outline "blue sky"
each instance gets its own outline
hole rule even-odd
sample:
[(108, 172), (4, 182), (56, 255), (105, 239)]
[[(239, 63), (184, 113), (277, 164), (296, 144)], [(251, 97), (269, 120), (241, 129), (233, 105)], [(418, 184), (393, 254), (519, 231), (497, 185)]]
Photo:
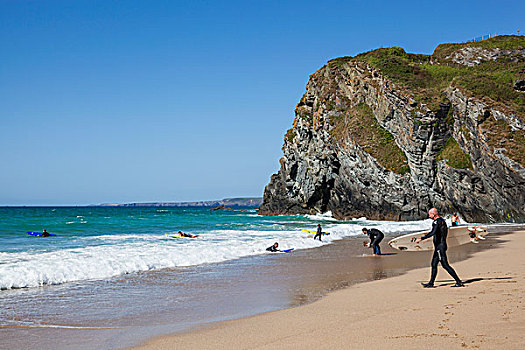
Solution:
[(409, 52), (430, 53), (441, 42), (459, 42), (490, 33), (509, 34), (524, 33), (524, 1), (431, 1), (318, 1), (48, 1), (0, 0), (0, 156), (2, 163), (0, 174), (0, 205), (76, 205), (107, 202), (164, 201), (189, 201), (241, 196), (260, 196), (272, 173), (278, 170), (284, 133), (292, 124), (295, 105), (304, 92), (308, 76), (332, 58), (355, 54), (379, 47), (402, 46)]

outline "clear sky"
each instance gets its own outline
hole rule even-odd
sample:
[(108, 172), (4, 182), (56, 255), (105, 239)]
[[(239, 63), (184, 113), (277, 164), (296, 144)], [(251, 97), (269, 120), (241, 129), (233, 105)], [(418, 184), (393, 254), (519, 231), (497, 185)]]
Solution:
[(332, 58), (355, 54), (379, 47), (401, 46), (410, 52), (431, 53), (437, 44), (444, 42), (461, 42), (485, 34), (513, 34), (525, 32), (525, 1), (166, 1), (0, 0), (0, 205), (75, 205), (113, 202), (206, 200), (240, 196), (260, 196), (272, 173), (278, 171), (284, 134), (292, 124), (294, 107), (304, 92), (308, 76)]

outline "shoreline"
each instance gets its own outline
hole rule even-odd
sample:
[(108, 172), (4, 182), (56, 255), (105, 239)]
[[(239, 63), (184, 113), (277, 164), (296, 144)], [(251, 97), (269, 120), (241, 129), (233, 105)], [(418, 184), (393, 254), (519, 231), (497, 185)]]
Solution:
[[(412, 269), (398, 276), (355, 284), (347, 288), (334, 291), (312, 303), (228, 321), (221, 321), (195, 327), (190, 331), (157, 337), (131, 349), (151, 349), (192, 348), (198, 349), (273, 348), (291, 349), (296, 348), (343, 348), (348, 347), (371, 348), (383, 346), (418, 348), (441, 345), (462, 348), (490, 348), (501, 346), (510, 349), (525, 348), (525, 341), (519, 337), (525, 329), (525, 309), (521, 301), (525, 295), (523, 290), (525, 266), (520, 260), (520, 247), (525, 250), (525, 230), (493, 236), (499, 249), (482, 249), (464, 260), (451, 263), (462, 279), (466, 280), (467, 288), (448, 288), (452, 280), (440, 266), (435, 289), (424, 289), (418, 284), (427, 280), (430, 267)], [(380, 325), (379, 335), (374, 329), (373, 325)]]
[[(271, 254), (265, 253), (217, 263), (133, 273), (109, 279), (47, 286), (35, 289), (7, 290), (0, 299), (0, 317), (4, 322), (0, 329), (0, 348), (23, 347), (27, 349), (55, 350), (70, 349), (86, 350), (95, 348), (118, 349), (135, 346), (157, 336), (187, 331), (199, 326), (218, 321), (236, 319), (310, 303), (323, 297), (332, 291), (365, 281), (398, 275), (409, 269), (427, 265), (426, 258), (405, 259), (399, 254), (390, 255), (378, 260), (365, 257), (370, 251), (361, 245), (363, 237), (347, 237), (310, 249), (300, 249), (291, 254)], [(468, 249), (453, 254), (453, 259), (466, 259), (470, 254)], [(69, 311), (56, 313), (56, 309)]]

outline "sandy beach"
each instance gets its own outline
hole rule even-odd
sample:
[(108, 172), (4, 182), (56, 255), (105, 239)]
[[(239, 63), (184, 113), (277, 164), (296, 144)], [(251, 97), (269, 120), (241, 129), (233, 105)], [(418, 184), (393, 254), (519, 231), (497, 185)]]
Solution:
[(428, 349), (440, 346), (449, 348), (512, 349), (525, 349), (525, 306), (523, 302), (525, 295), (525, 260), (522, 255), (525, 250), (525, 231), (517, 231), (497, 238), (500, 242), (498, 248), (480, 251), (467, 260), (451, 263), (466, 284), (466, 288), (451, 288), (453, 281), (440, 266), (435, 289), (423, 289), (419, 284), (428, 280), (430, 268), (420, 268), (399, 276), (359, 284), (332, 293), (316, 302), (298, 307), (231, 321), (221, 322), (198, 328), (191, 332), (156, 338), (134, 349), (365, 349), (379, 348)]

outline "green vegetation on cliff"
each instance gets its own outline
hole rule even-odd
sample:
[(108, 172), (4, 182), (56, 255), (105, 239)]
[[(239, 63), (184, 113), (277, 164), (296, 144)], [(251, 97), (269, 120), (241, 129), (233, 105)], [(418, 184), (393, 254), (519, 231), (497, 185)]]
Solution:
[(447, 165), (457, 169), (467, 169), (465, 168), (473, 169), (470, 157), (466, 154), (463, 151), (453, 137), (450, 137), (446, 142), (442, 150), (438, 154), (436, 158), (438, 161), (445, 160)]
[(409, 54), (399, 47), (390, 47), (376, 50), (358, 55), (356, 59), (361, 60), (380, 70), (382, 74), (394, 82), (410, 91), (411, 95), (420, 103), (426, 104), (431, 109), (436, 111), (439, 107), (439, 103), (443, 101), (442, 92), (449, 86), (451, 81), (455, 75), (452, 67), (440, 66), (429, 68), (431, 55), (419, 55)]
[(369, 106), (363, 103), (361, 103), (347, 111), (347, 114), (331, 119), (334, 126), (333, 135), (340, 143), (348, 136), (364, 150), (377, 160), (382, 166), (389, 170), (399, 174), (404, 174), (409, 172), (406, 155), (397, 145), (392, 134), (380, 126)]
[(285, 140), (287, 140), (289, 142), (293, 142), (296, 136), (296, 133), (294, 129), (292, 128), (291, 128), (286, 132), (285, 136)]
[(525, 46), (525, 36), (511, 35), (502, 35), (500, 36), (496, 36), (489, 39), (475, 42), (459, 43), (451, 43), (441, 44), (434, 50), (433, 56), (439, 59), (444, 60), (454, 52), (466, 47), (478, 47), (484, 49), (495, 49), (508, 50), (523, 49)]
[(379, 49), (358, 55), (356, 59), (364, 61), (381, 71), (385, 76), (409, 90), (417, 101), (425, 104), (432, 110), (438, 110), (440, 102), (444, 102), (443, 91), (451, 85), (459, 87), (461, 90), (478, 97), (489, 97), (496, 104), (500, 104), (525, 118), (525, 95), (513, 88), (514, 82), (519, 79), (525, 79), (525, 58), (521, 55), (502, 56), (495, 61), (487, 61), (471, 67), (453, 63), (448, 57), (457, 50), (466, 47), (479, 47), (489, 49), (497, 48), (511, 50), (520, 50), (525, 49), (525, 36), (499, 36), (481, 42), (457, 44), (443, 44), (437, 47), (433, 55), (409, 54), (399, 47), (394, 47)]
[[(525, 93), (514, 89), (514, 83), (519, 80), (525, 80), (525, 57), (517, 50), (525, 50), (525, 36), (499, 36), (486, 40), (472, 43), (450, 44), (439, 45), (432, 55), (407, 54), (401, 47), (383, 48), (364, 53), (352, 58), (345, 57), (339, 60), (332, 60), (333, 64), (340, 65), (353, 59), (365, 62), (380, 70), (383, 75), (401, 87), (420, 104), (425, 104), (430, 110), (437, 111), (440, 103), (449, 103), (443, 92), (450, 86), (458, 88), (468, 97), (475, 97), (486, 105), (517, 116), (520, 120), (525, 121)], [(486, 133), (489, 145), (496, 148), (505, 148), (507, 156), (521, 165), (525, 165), (525, 145), (523, 131), (511, 131), (509, 126), (503, 121), (497, 121), (490, 117), (480, 125)], [(472, 66), (463, 65), (452, 60), (454, 54), (459, 50), (468, 49), (507, 50), (507, 53), (501, 55), (495, 60), (488, 59)], [(449, 125), (454, 123), (451, 114), (446, 121)], [(474, 51), (473, 57), (477, 58), (477, 52)]]

